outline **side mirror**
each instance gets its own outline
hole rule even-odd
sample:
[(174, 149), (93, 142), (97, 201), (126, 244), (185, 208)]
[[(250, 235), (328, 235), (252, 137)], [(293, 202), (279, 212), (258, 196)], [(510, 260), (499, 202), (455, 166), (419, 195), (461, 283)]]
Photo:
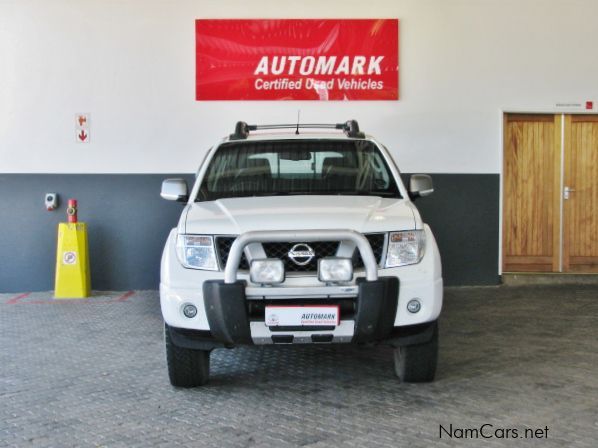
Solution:
[(161, 193), (161, 198), (168, 200), (182, 202), (186, 202), (188, 199), (188, 187), (186, 181), (183, 179), (176, 178), (174, 179), (165, 179), (162, 184)]
[(410, 177), (409, 193), (411, 200), (421, 197), (428, 196), (432, 194), (434, 190), (433, 186), (433, 182), (431, 176), (424, 174), (415, 174)]

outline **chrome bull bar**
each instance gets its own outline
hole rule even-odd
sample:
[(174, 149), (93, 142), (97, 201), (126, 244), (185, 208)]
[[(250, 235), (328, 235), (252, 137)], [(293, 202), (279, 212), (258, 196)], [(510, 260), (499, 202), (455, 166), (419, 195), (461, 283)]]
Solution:
[(224, 272), (224, 284), (234, 284), (237, 280), (238, 267), (244, 250), (246, 246), (252, 243), (277, 242), (305, 242), (339, 240), (340, 241), (350, 241), (354, 243), (359, 251), (364, 264), (367, 281), (374, 281), (378, 280), (378, 266), (372, 249), (367, 239), (361, 233), (351, 230), (345, 229), (333, 230), (328, 229), (324, 230), (273, 231), (252, 231), (244, 233), (238, 236), (231, 247)]

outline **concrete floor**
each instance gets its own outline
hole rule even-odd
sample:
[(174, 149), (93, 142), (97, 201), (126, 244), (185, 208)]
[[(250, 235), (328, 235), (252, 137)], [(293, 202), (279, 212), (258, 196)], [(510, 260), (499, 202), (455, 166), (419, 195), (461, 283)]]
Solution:
[[(597, 447), (598, 428), (598, 286), (447, 288), (442, 320), (438, 377), (436, 383), (419, 385), (399, 384), (393, 374), (389, 347), (318, 346), (254, 347), (213, 351), (211, 382), (203, 388), (179, 391), (169, 385), (166, 372), (158, 296), (154, 291), (97, 294), (88, 300), (53, 301), (50, 293), (0, 294), (0, 446), (93, 446), (127, 447), (136, 446), (295, 447), (379, 447), (482, 446)], [(541, 439), (523, 439), (526, 429), (536, 430)], [(485, 423), (483, 434), (494, 436), (488, 439), (472, 438)], [(452, 425), (453, 437), (447, 435)], [(520, 439), (513, 439), (515, 429)]]

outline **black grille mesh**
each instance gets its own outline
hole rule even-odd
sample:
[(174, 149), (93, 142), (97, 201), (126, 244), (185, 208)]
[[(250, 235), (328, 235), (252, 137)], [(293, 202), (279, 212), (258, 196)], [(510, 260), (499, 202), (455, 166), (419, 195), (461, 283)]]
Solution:
[[(296, 243), (287, 242), (279, 243), (263, 243), (264, 250), (268, 258), (278, 258), (282, 260), (285, 266), (286, 272), (313, 272), (317, 271), (317, 262), (319, 258), (329, 256), (335, 256), (340, 243), (337, 241), (324, 241), (320, 242), (308, 242), (309, 246), (313, 248), (316, 255), (309, 263), (303, 266), (295, 264), (288, 257), (288, 252)], [(236, 237), (234, 236), (220, 236), (216, 238), (217, 251), (223, 268), (226, 264), (231, 247)], [(364, 234), (371, 246), (377, 262), (379, 264), (381, 260), (383, 252), (385, 238), (385, 234), (381, 233), (379, 234)], [(353, 261), (354, 268), (363, 268), (363, 262), (358, 250), (354, 250)], [(240, 261), (239, 269), (248, 270), (249, 266), (246, 256), (243, 254)]]
[[(231, 237), (216, 237), (216, 244), (219, 257), (221, 261), (221, 267), (224, 268), (228, 259), (229, 253), (232, 245), (236, 238), (235, 235)], [(243, 252), (239, 266), (239, 269), (246, 270), (250, 269), (249, 268), (248, 260)]]
[[(364, 235), (369, 242), (377, 262), (379, 265), (382, 257), (385, 239), (385, 234), (381, 233), (382, 234), (366, 234)], [(353, 255), (353, 264), (354, 268), (360, 268), (364, 267), (364, 263), (358, 250), (356, 250)]]

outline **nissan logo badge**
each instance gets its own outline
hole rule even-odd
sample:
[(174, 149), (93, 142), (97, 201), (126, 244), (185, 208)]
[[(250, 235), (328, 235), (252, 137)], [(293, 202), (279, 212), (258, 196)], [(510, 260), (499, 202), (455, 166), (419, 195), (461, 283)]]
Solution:
[(307, 265), (315, 256), (315, 252), (312, 247), (304, 243), (300, 243), (293, 246), (288, 253), (288, 257), (296, 264), (300, 266)]

